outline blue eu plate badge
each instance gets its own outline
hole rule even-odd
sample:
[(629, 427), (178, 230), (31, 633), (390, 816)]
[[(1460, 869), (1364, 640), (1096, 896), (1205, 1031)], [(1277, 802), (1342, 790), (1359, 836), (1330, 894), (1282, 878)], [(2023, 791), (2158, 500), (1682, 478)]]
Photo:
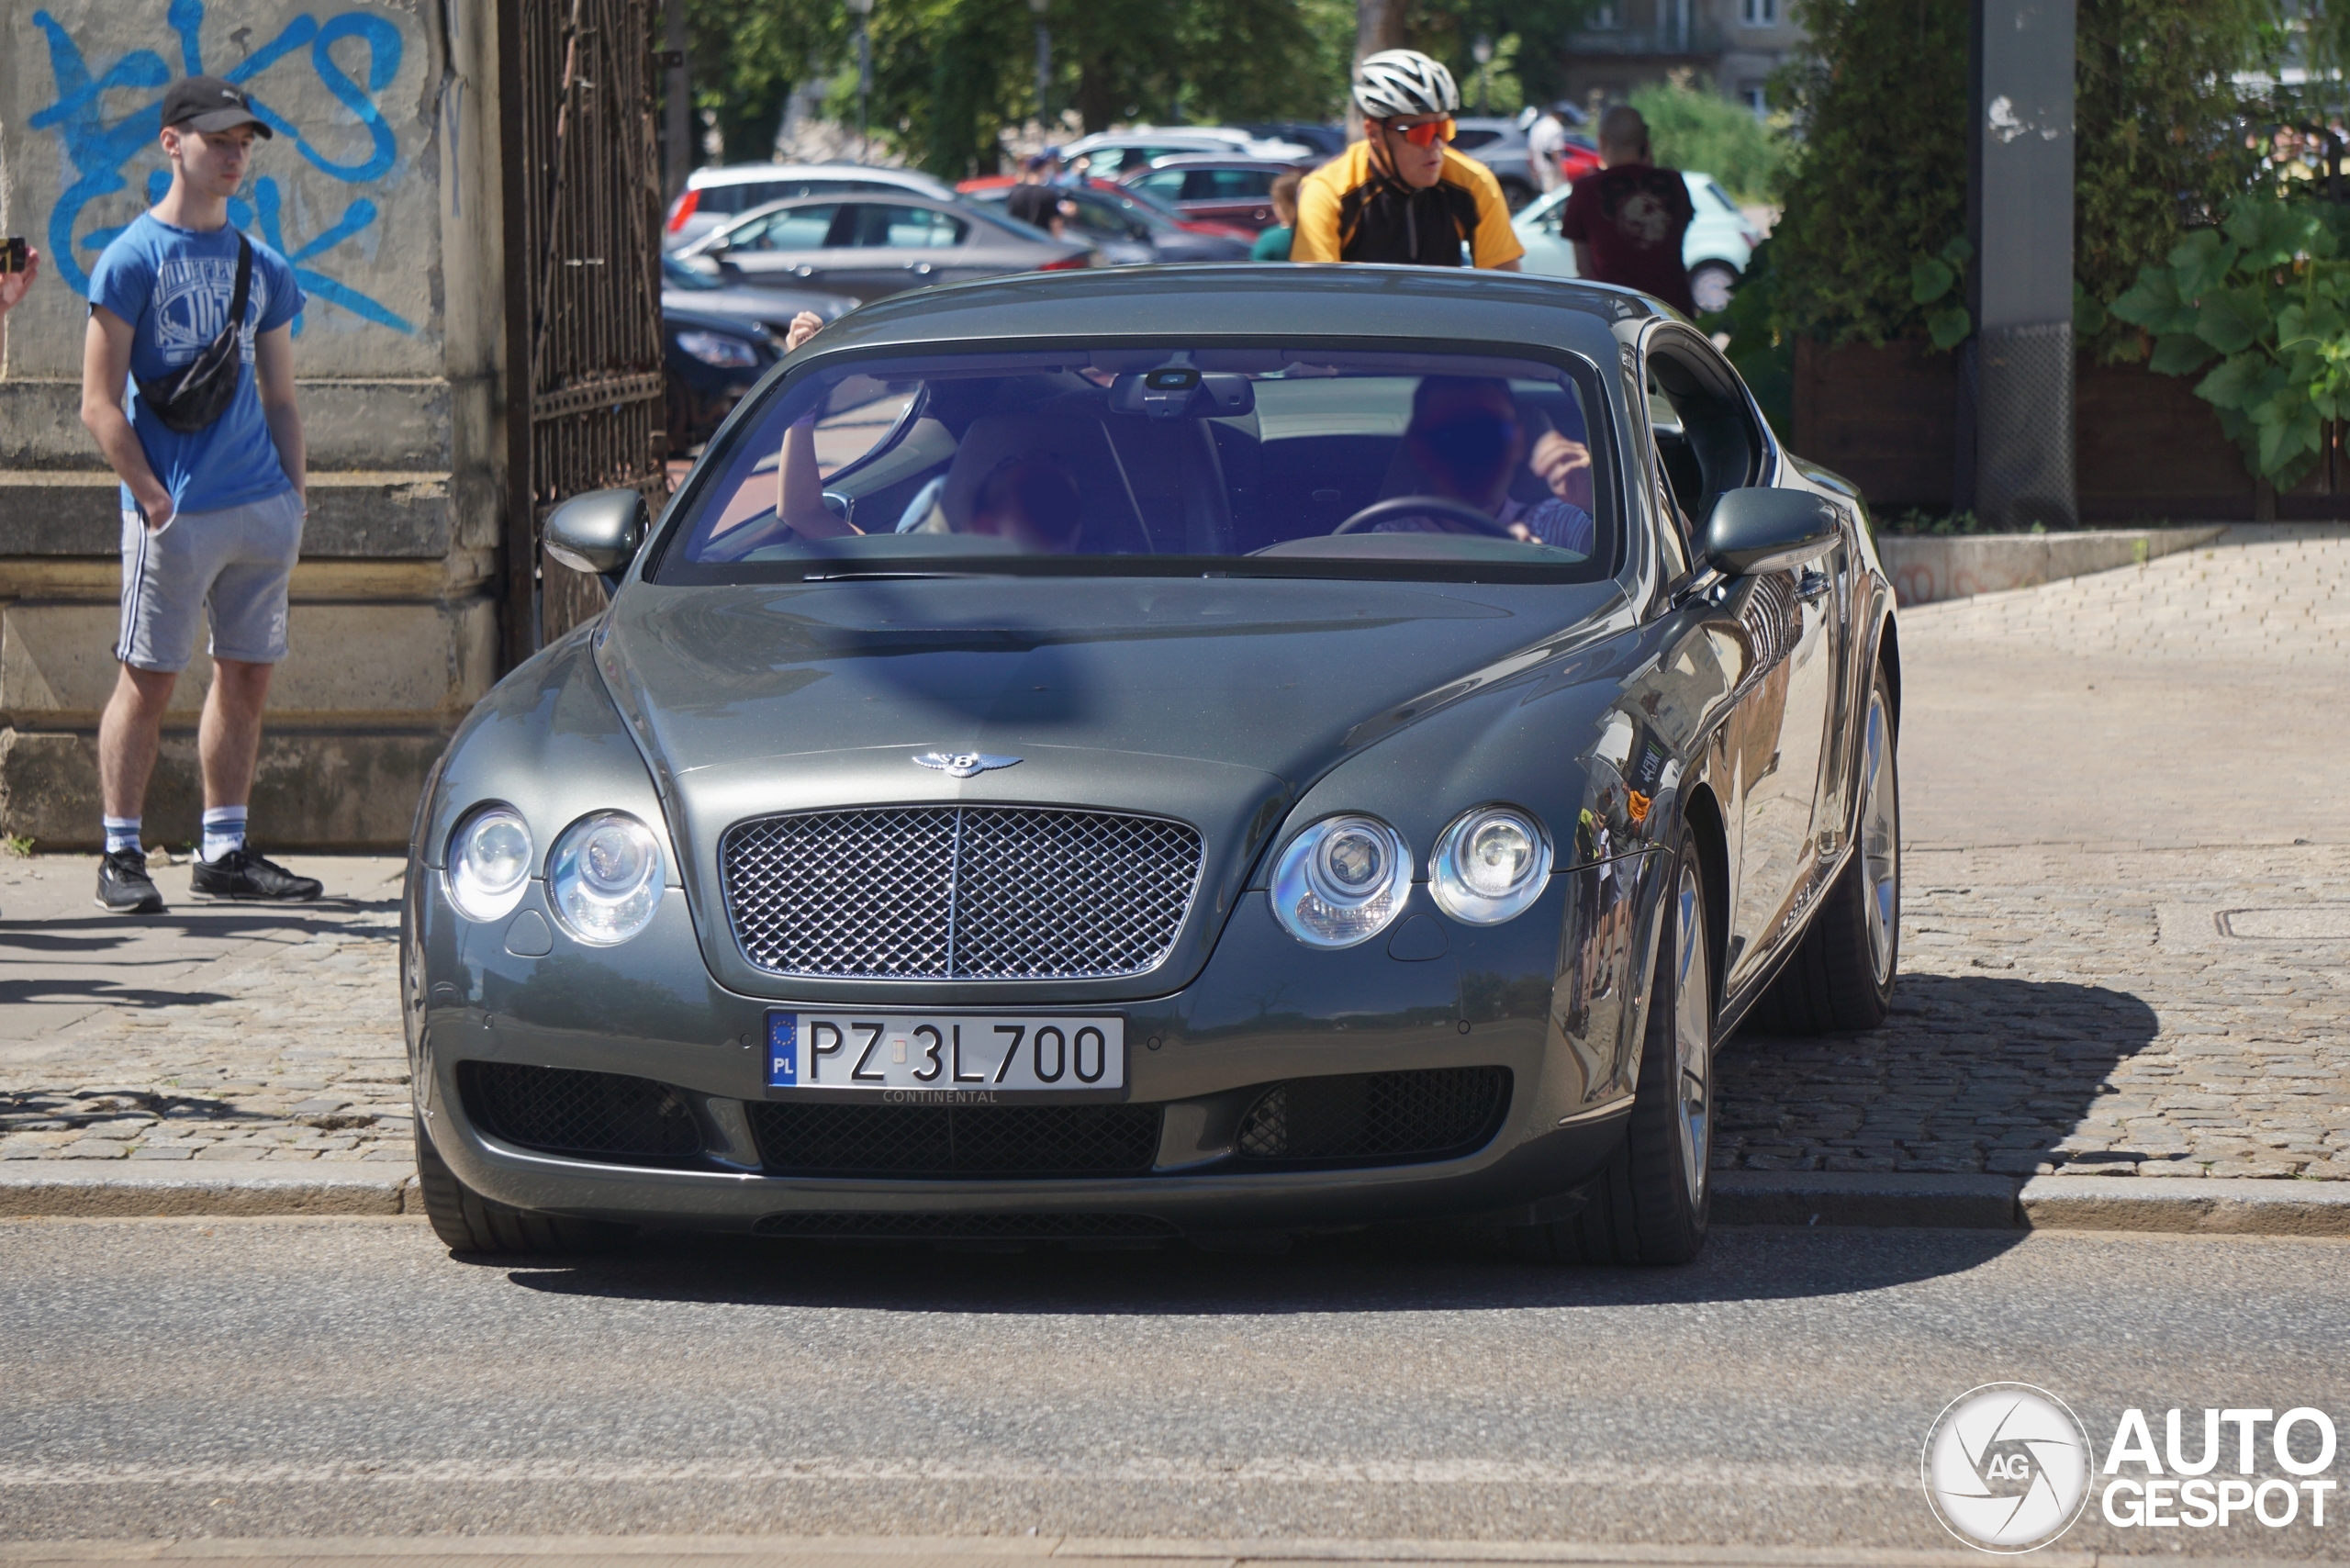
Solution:
[(772, 1088), (792, 1088), (798, 1085), (797, 1070), (796, 1014), (775, 1012), (767, 1014), (767, 1085)]

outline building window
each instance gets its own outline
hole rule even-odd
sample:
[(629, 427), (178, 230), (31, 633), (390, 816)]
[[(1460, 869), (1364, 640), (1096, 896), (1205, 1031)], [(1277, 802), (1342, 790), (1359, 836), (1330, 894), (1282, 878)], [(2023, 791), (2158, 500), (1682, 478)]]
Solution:
[(1599, 5), (1592, 7), (1587, 13), (1587, 26), (1592, 30), (1611, 30), (1619, 26), (1615, 5)]
[(1765, 84), (1759, 83), (1750, 83), (1742, 85), (1740, 90), (1740, 98), (1758, 120), (1766, 120), (1770, 113)]
[(1751, 27), (1766, 27), (1778, 25), (1779, 17), (1779, 0), (1740, 0), (1740, 20), (1742, 25)]

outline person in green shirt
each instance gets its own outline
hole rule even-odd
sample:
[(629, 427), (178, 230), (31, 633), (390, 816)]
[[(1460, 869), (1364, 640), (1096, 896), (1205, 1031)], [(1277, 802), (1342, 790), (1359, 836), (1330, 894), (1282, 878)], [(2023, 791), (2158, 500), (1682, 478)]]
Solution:
[(1298, 195), (1302, 174), (1292, 172), (1280, 174), (1270, 187), (1269, 197), (1277, 222), (1259, 233), (1252, 247), (1251, 260), (1260, 262), (1289, 262), (1298, 207)]

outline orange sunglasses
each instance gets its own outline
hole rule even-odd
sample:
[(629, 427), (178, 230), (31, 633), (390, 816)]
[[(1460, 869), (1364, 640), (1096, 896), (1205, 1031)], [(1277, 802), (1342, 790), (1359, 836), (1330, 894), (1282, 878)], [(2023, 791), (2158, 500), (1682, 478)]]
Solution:
[(1389, 124), (1388, 129), (1416, 147), (1427, 148), (1440, 140), (1448, 143), (1455, 139), (1455, 124), (1450, 118), (1418, 122), (1406, 127), (1398, 127)]

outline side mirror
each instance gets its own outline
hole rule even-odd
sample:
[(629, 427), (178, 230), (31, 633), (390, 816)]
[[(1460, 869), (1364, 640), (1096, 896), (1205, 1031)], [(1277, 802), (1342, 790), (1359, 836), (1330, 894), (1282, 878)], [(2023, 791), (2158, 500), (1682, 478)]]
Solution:
[(546, 520), (544, 547), (556, 561), (579, 571), (612, 577), (624, 571), (646, 536), (650, 519), (643, 494), (635, 489), (604, 489), (573, 498), (557, 506)]
[(1829, 498), (1804, 491), (1756, 486), (1726, 491), (1717, 500), (1707, 527), (1706, 554), (1718, 569), (1731, 577), (1783, 570), (1811, 560), (1834, 545), (1841, 535), (1841, 512)]

